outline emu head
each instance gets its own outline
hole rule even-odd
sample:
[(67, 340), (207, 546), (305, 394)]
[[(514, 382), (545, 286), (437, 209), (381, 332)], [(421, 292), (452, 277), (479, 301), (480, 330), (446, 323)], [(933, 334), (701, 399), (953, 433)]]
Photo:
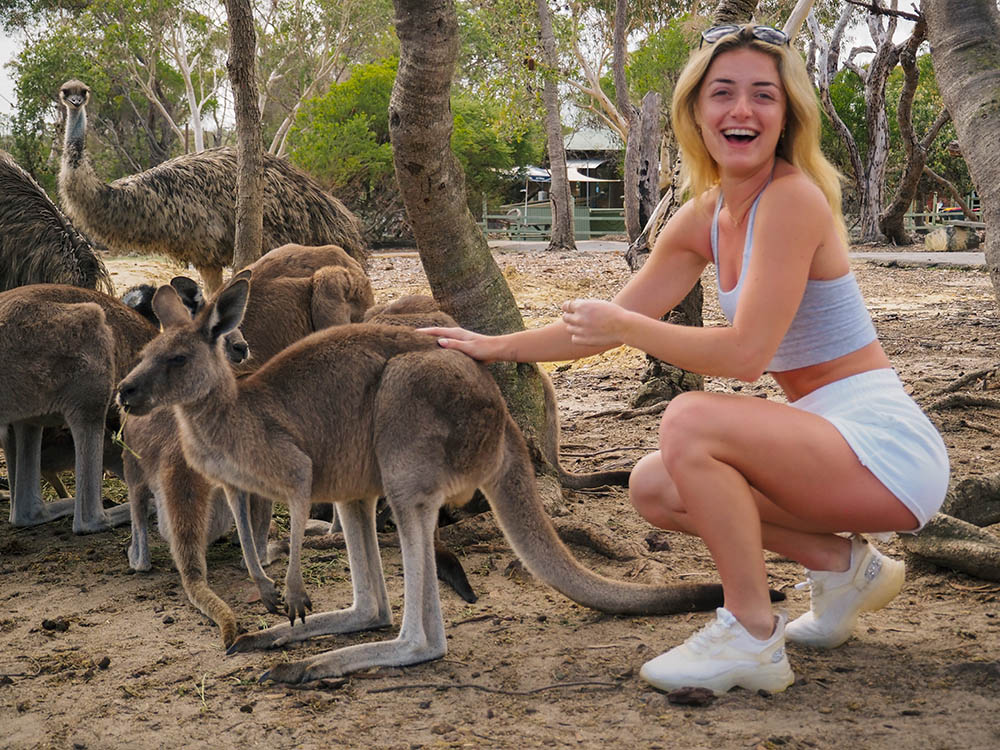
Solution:
[(88, 103), (90, 95), (90, 90), (88, 86), (82, 82), (76, 79), (67, 80), (60, 88), (59, 93), (59, 100), (68, 110), (73, 111), (77, 110), (83, 107)]
[(116, 398), (118, 405), (127, 413), (142, 415), (162, 406), (193, 403), (209, 396), (215, 388), (236, 382), (234, 376), (226, 360), (225, 337), (236, 330), (242, 320), (249, 292), (247, 276), (237, 276), (193, 319), (177, 291), (171, 286), (160, 286), (153, 298), (152, 307), (162, 326), (162, 332), (144, 348), (139, 362), (119, 385)]

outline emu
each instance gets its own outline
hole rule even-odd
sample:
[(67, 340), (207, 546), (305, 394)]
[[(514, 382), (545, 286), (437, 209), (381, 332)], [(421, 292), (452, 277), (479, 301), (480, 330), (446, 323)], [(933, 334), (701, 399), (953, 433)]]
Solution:
[[(608, 612), (650, 615), (713, 607), (721, 604), (721, 586), (692, 584), (650, 586), (614, 581), (597, 575), (580, 565), (560, 541), (542, 507), (525, 443), (487, 369), (459, 352), (439, 348), (432, 337), (401, 327), (366, 324), (328, 328), (295, 343), (251, 375), (238, 382), (224, 358), (220, 337), (240, 325), (250, 284), (237, 277), (193, 320), (172, 287), (160, 287), (152, 302), (164, 331), (145, 348), (140, 362), (119, 385), (117, 401), (125, 413), (144, 415), (159, 407), (171, 406), (179, 424), (182, 444), (192, 466), (224, 486), (229, 503), (236, 507), (241, 490), (285, 501), (291, 512), (291, 537), (285, 596), (290, 623), (239, 636), (229, 652), (287, 644), (320, 634), (352, 632), (390, 625), (391, 616), (374, 526), (376, 498), (385, 495), (397, 522), (404, 568), (404, 613), (397, 639), (359, 644), (273, 667), (263, 677), (295, 684), (377, 666), (402, 666), (442, 657), (447, 648), (434, 565), (433, 533), (443, 503), (465, 503), (477, 487), (483, 490), (514, 550), (532, 573), (578, 603)], [(342, 521), (353, 583), (354, 603), (344, 610), (304, 616), (312, 604), (301, 579), (301, 545), (309, 504), (336, 501)], [(255, 560), (247, 561), (254, 580), (272, 584)]]
[[(90, 95), (89, 87), (76, 79), (62, 84), (58, 96), (66, 111), (65, 139), (58, 187), (65, 211), (78, 225), (112, 249), (121, 252), (161, 253), (196, 267), (209, 294), (221, 287), (223, 268), (233, 262), (237, 166), (235, 149), (223, 147), (182, 155), (143, 172), (106, 184), (98, 178), (85, 151), (87, 123), (86, 108)], [(324, 191), (317, 183), (286, 160), (265, 153), (263, 183), (264, 204), (263, 251), (292, 242), (311, 246), (338, 245), (363, 264), (366, 252), (359, 220), (337, 199)]]
[(0, 241), (0, 291), (35, 283), (58, 283), (99, 290), (112, 294), (114, 290), (110, 275), (90, 240), (74, 227), (38, 184), (7, 152), (0, 150)]

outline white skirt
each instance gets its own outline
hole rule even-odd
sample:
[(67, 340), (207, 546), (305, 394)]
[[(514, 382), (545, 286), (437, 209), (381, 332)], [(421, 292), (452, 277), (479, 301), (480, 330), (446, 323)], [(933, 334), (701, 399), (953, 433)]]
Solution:
[(893, 369), (879, 369), (858, 374), (823, 386), (790, 404), (794, 407), (824, 417), (836, 427), (859, 459), (918, 519), (918, 528), (904, 530), (912, 533), (923, 527), (940, 508), (947, 492), (950, 469), (946, 448), (938, 431), (907, 392)]

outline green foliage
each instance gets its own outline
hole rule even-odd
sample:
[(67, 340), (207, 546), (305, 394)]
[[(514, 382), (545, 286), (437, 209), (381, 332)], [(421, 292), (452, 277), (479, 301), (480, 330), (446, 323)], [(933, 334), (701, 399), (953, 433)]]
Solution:
[[(359, 213), (372, 232), (385, 221), (379, 211), (398, 202), (387, 197), (397, 195), (388, 122), (388, 106), (398, 62), (393, 59), (353, 68), (345, 82), (331, 86), (327, 94), (305, 102), (288, 137), (292, 161), (318, 178), (328, 189), (342, 196), (351, 208)], [(532, 130), (523, 128), (513, 131), (506, 127), (499, 108), (483, 102), (468, 93), (457, 92), (453, 100), (454, 119), (452, 145), (464, 170), (470, 207), (478, 211), (484, 196), (489, 200), (497, 200), (512, 179), (505, 175), (539, 157), (540, 137)]]
[(677, 78), (689, 55), (695, 36), (690, 27), (690, 18), (686, 15), (670, 19), (666, 24), (646, 38), (638, 49), (630, 54), (626, 71), (631, 97), (637, 103), (650, 91), (655, 91), (661, 94), (664, 109), (668, 110)]
[(332, 86), (326, 94), (306, 102), (298, 115), (289, 138), (289, 151), (293, 162), (309, 172), (337, 194), (365, 196), (374, 191), (388, 188), (393, 178), (393, 162), (388, 130), (388, 105), (398, 61), (394, 59), (355, 68), (346, 82)]

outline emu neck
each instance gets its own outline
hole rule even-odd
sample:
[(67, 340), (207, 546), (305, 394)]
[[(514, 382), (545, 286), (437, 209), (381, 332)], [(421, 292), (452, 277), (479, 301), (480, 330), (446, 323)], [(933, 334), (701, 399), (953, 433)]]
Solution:
[(87, 124), (85, 108), (81, 108), (74, 110), (67, 109), (67, 118), (65, 130), (64, 149), (62, 160), (64, 166), (73, 169), (78, 169), (85, 161), (85, 143)]

